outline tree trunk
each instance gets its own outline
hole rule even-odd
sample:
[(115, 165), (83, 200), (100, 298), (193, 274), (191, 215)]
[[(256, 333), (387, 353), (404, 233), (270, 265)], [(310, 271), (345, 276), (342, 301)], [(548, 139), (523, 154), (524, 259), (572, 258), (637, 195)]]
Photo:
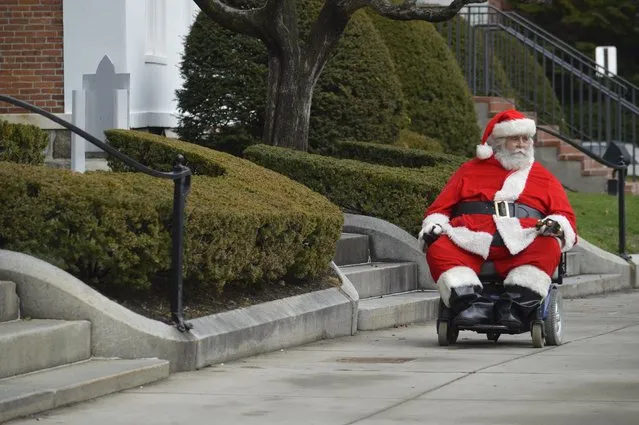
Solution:
[(266, 108), (263, 142), (270, 145), (296, 149), (304, 151), (308, 151), (308, 137), (313, 90), (315, 83), (315, 79), (302, 64), (299, 55), (282, 55), (276, 56), (274, 54), (269, 56), (269, 83)]

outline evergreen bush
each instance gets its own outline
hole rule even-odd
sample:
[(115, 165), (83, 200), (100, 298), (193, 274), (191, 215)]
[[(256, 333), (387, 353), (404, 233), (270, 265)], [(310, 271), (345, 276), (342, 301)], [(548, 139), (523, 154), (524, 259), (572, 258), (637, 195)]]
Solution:
[(480, 133), (472, 97), (460, 68), (445, 41), (432, 24), (421, 21), (398, 21), (385, 18), (374, 12), (370, 12), (371, 19), (380, 32), (392, 55), (401, 84), (406, 104), (407, 113), (410, 118), (409, 130), (425, 135), (441, 142), (446, 152), (463, 155), (472, 154), (480, 138)]
[(10, 123), (0, 119), (0, 161), (6, 161), (25, 164), (40, 165), (44, 163), (44, 151), (48, 144), (48, 136), (47, 132), (34, 125)]
[[(180, 71), (184, 81), (184, 87), (176, 92), (181, 116), (177, 131), (181, 138), (191, 142), (236, 154), (261, 138), (264, 121), (268, 71), (266, 49), (259, 40), (223, 29), (201, 12), (186, 39), (184, 56), (180, 64)], [(311, 115), (309, 142), (311, 146), (322, 147), (341, 137), (392, 143), (397, 139), (401, 127), (405, 125), (406, 119), (401, 88), (388, 49), (365, 13), (359, 11), (352, 18), (315, 87)], [(298, 0), (302, 38), (308, 37), (310, 23), (316, 18), (323, 0)]]
[[(196, 284), (220, 288), (228, 282), (239, 281), (246, 283), (272, 281), (287, 276), (299, 278), (314, 277), (325, 271), (333, 256), (341, 233), (343, 218), (341, 211), (324, 197), (281, 175), (234, 156), (193, 144), (135, 131), (109, 129), (106, 133), (110, 143), (117, 149), (144, 164), (158, 170), (170, 170), (178, 153), (184, 155), (187, 164), (193, 171), (192, 190), (187, 199), (185, 277)], [(111, 157), (108, 164), (116, 171), (131, 171), (123, 163)]]
[[(435, 199), (456, 168), (451, 165), (441, 165), (429, 167), (413, 168), (378, 165), (347, 159), (340, 159), (283, 148), (259, 144), (247, 148), (244, 153), (245, 157), (262, 166), (283, 174), (307, 186), (316, 192), (322, 194), (346, 211), (376, 217), (391, 222), (416, 236), (420, 229), (425, 208)], [(370, 142), (361, 145), (372, 145)]]

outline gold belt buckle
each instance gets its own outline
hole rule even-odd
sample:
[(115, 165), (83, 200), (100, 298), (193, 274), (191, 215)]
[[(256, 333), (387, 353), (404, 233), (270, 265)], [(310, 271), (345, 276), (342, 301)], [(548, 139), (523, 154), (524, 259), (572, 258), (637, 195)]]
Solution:
[[(511, 217), (508, 202), (504, 201), (494, 201), (495, 216), (500, 217), (507, 217), (507, 218)], [(504, 214), (502, 214), (502, 211), (504, 211)]]

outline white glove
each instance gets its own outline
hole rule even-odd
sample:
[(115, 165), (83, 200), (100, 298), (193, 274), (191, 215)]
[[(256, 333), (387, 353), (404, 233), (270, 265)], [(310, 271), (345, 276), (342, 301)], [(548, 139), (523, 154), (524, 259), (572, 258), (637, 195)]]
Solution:
[(418, 235), (418, 239), (420, 247), (420, 250), (424, 250), (426, 243), (424, 239), (424, 235), (438, 236), (443, 232), (443, 228), (439, 224), (435, 223), (429, 223), (424, 225)]

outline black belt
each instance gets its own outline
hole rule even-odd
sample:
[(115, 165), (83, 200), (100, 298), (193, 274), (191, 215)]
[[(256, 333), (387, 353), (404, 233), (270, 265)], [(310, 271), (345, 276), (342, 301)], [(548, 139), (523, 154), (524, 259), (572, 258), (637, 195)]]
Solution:
[(453, 209), (451, 218), (465, 214), (481, 214), (496, 215), (500, 217), (531, 218), (542, 219), (545, 215), (533, 208), (520, 203), (514, 203), (503, 201), (497, 201), (493, 202), (485, 201), (476, 201), (474, 202), (465, 202), (457, 204)]

